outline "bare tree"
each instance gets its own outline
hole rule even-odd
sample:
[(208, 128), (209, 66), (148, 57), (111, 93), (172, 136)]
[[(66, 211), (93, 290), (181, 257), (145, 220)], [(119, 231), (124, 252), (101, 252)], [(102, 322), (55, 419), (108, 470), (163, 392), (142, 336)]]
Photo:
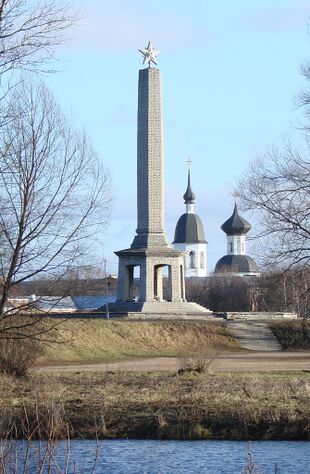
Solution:
[[(295, 102), (296, 102), (297, 106), (301, 107), (303, 110), (304, 115), (306, 119), (306, 122), (302, 124), (302, 129), (307, 131), (308, 133), (310, 129), (309, 123), (310, 113), (310, 93), (308, 88), (303, 88), (296, 98)], [(310, 82), (310, 64), (308, 63), (307, 63), (301, 66), (301, 72), (304, 77), (306, 81)]]
[(255, 238), (264, 238), (265, 263), (272, 267), (292, 268), (309, 265), (310, 259), (310, 165), (309, 150), (307, 149), (302, 153), (289, 144), (283, 149), (273, 149), (263, 158), (259, 158), (252, 163), (244, 177), (237, 186), (242, 204), (245, 209), (255, 211), (258, 222)]
[(26, 81), (14, 89), (7, 109), (11, 118), (0, 130), (0, 270), (2, 282), (2, 294), (0, 300), (0, 319), (2, 323), (2, 333), (7, 326), (6, 333), (22, 335), (22, 322), (19, 328), (12, 331), (7, 322), (11, 314), (7, 307), (8, 298), (14, 286), (37, 275), (51, 275), (60, 278), (72, 265), (83, 264), (85, 260), (85, 251), (94, 247), (94, 239), (107, 223), (110, 207), (110, 182), (108, 173), (102, 168), (86, 136), (75, 131), (60, 111), (52, 96), (43, 84), (33, 85)]
[(230, 311), (251, 311), (251, 288), (254, 284), (256, 278), (252, 279), (247, 279), (227, 273), (227, 275), (209, 277), (200, 282), (199, 279), (188, 279), (186, 286), (186, 296), (188, 300), (202, 305), (215, 312)]
[(275, 271), (264, 274), (257, 281), (257, 298), (256, 300), (259, 311), (285, 311), (297, 313), (300, 317), (309, 317), (310, 313), (309, 296), (310, 267), (301, 267), (301, 268), (283, 271)]
[[(265, 268), (272, 270), (273, 274), (264, 280), (267, 285), (263, 292), (262, 304), (277, 304), (285, 308), (291, 307), (303, 316), (309, 316), (310, 275), (309, 271), (310, 257), (310, 131), (309, 123), (310, 111), (310, 92), (304, 89), (298, 98), (298, 103), (303, 109), (306, 121), (301, 127), (300, 133), (304, 144), (301, 148), (294, 147), (291, 143), (287, 143), (281, 147), (275, 147), (264, 156), (257, 159), (251, 164), (248, 171), (240, 181), (237, 187), (243, 207), (256, 213), (257, 221), (257, 231), (255, 237), (260, 242), (264, 253), (264, 260)], [(306, 80), (310, 80), (310, 65), (301, 68)], [(276, 285), (270, 285), (273, 279)]]
[[(310, 111), (310, 96), (309, 89), (303, 89), (297, 98), (296, 102), (302, 109), (306, 121), (299, 127), (304, 145), (302, 148), (295, 147), (289, 142), (281, 147), (274, 147), (263, 157), (257, 158), (250, 166), (248, 171), (240, 181), (237, 187), (243, 207), (256, 212), (258, 220), (257, 232), (255, 238), (261, 238), (265, 255), (265, 264), (269, 264), (270, 268), (284, 269), (309, 267), (310, 258), (310, 129), (309, 125)], [(303, 76), (310, 82), (310, 64), (305, 64), (301, 69)]]
[(54, 47), (66, 41), (65, 33), (76, 22), (77, 16), (72, 10), (68, 3), (48, 0), (44, 1), (34, 0), (0, 0), (0, 76), (2, 80), (5, 73), (12, 72), (16, 70), (39, 71), (47, 72), (49, 69), (48, 65), (54, 54)]

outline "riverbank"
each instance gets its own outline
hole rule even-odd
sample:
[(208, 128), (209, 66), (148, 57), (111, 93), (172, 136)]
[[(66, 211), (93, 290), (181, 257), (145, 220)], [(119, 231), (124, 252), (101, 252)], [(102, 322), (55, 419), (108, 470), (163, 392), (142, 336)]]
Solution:
[(67, 437), (68, 430), (72, 438), (189, 439), (228, 439), (232, 440), (253, 439), (275, 439), (306, 440), (310, 438), (309, 422), (310, 416), (310, 374), (301, 372), (269, 374), (200, 374), (195, 370), (186, 370), (186, 366), (180, 373), (161, 374), (157, 373), (99, 373), (35, 374), (26, 379), (0, 378), (1, 436), (14, 426), (11, 436), (25, 437), (25, 430), (31, 430), (33, 438), (51, 436), (59, 438)]

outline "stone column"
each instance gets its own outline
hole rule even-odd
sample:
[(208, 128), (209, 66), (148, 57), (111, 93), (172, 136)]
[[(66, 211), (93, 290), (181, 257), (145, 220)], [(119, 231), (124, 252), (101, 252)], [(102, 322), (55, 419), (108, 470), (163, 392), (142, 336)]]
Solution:
[(140, 296), (139, 301), (152, 302), (154, 301), (154, 266), (151, 258), (146, 258), (141, 262), (140, 271)]
[(184, 264), (181, 264), (180, 267), (180, 279), (181, 293), (181, 297), (182, 301), (186, 301), (185, 294), (185, 283), (184, 268)]
[(163, 276), (162, 267), (158, 266), (155, 266), (154, 271), (154, 288), (155, 296), (159, 302), (163, 300)]
[(172, 301), (172, 271), (170, 263), (168, 266), (168, 272), (167, 289), (167, 301)]
[(174, 302), (180, 301), (182, 300), (181, 293), (181, 287), (180, 282), (181, 278), (180, 265), (180, 259), (174, 259), (171, 264), (171, 301)]
[(127, 268), (128, 287), (128, 298), (131, 300), (133, 300), (134, 292), (134, 266), (132, 265), (128, 265)]
[(123, 301), (127, 299), (127, 296), (129, 292), (129, 284), (128, 273), (125, 260), (119, 256), (118, 275), (117, 297), (117, 301)]

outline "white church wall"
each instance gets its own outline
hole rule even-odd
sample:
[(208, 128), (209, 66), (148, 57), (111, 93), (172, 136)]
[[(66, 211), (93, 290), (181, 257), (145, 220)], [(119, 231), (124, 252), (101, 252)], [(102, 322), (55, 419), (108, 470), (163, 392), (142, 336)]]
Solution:
[(227, 235), (227, 254), (229, 255), (233, 254), (234, 255), (245, 255), (246, 253), (246, 236), (244, 235), (236, 235), (230, 236), (232, 235)]
[(203, 277), (207, 276), (207, 244), (201, 243), (191, 244), (181, 243), (177, 243), (172, 246), (177, 250), (179, 250), (185, 253), (184, 260), (185, 258), (185, 277)]

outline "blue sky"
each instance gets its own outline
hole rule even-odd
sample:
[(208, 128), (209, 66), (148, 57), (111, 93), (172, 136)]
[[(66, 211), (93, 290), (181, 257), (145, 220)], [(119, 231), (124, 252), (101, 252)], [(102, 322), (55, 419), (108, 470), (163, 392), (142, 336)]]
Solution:
[(98, 248), (98, 261), (106, 256), (109, 272), (116, 273), (117, 259), (113, 252), (130, 246), (136, 229), (136, 121), (138, 68), (142, 67), (142, 58), (138, 50), (146, 46), (149, 39), (159, 51), (158, 64), (162, 74), (165, 148), (165, 188), (166, 194), (165, 217), (168, 236), (172, 241), (176, 221), (185, 209), (182, 198), (186, 185), (186, 161), (189, 156), (192, 160), (192, 182), (196, 197), (196, 211), (203, 220), (208, 243), (209, 268), (211, 272), (217, 260), (226, 253), (226, 238), (219, 226), (231, 215), (233, 204), (232, 191), (238, 179), (247, 168), (249, 162), (266, 151), (273, 144), (279, 144), (288, 135), (298, 138), (296, 127), (301, 114), (294, 104), (294, 97), (306, 85), (300, 73), (300, 65), (310, 60), (310, 37), (309, 32), (310, 2), (303, 0), (190, 0), (143, 0), (79, 0), (83, 18), (73, 32), (71, 41), (57, 51), (61, 71), (47, 78), (47, 82), (65, 111), (72, 115), (76, 124), (86, 130), (102, 160), (112, 173), (114, 204), (110, 224)]

